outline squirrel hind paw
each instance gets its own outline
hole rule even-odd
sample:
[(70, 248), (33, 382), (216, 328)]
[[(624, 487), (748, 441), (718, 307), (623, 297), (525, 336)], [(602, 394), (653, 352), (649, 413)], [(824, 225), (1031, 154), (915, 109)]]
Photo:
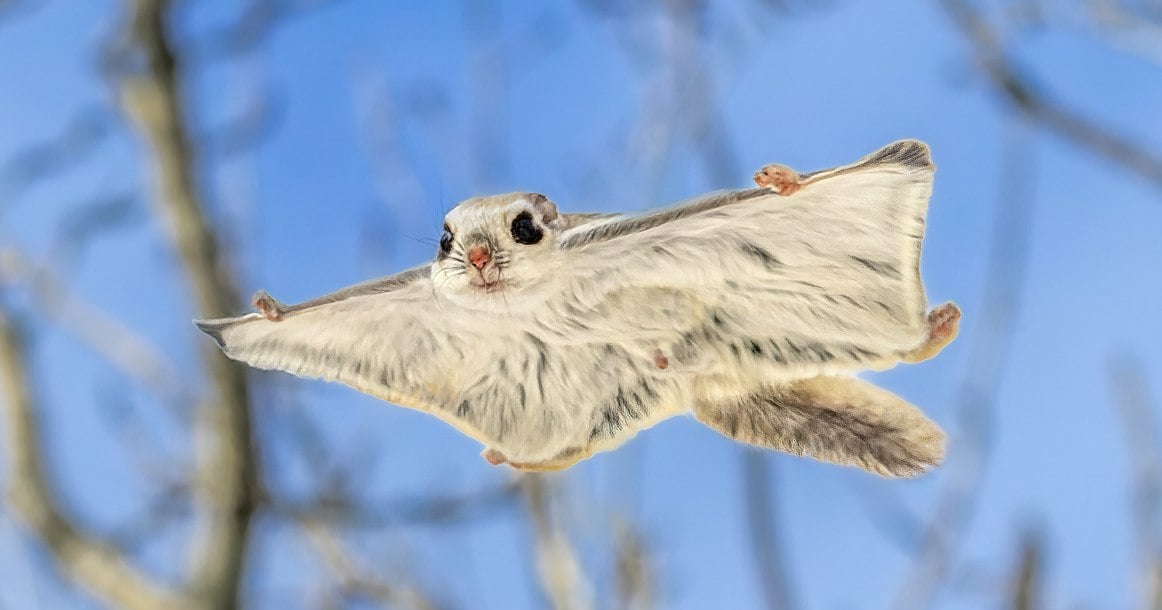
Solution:
[(930, 359), (939, 353), (945, 347), (955, 339), (958, 334), (961, 311), (953, 302), (947, 302), (933, 309), (928, 315), (929, 335), (925, 343), (918, 348), (906, 354), (903, 359), (907, 362), (914, 363)]
[(481, 456), (489, 463), (495, 466), (507, 463), (507, 458), (504, 454), (497, 450), (490, 447), (481, 452)]

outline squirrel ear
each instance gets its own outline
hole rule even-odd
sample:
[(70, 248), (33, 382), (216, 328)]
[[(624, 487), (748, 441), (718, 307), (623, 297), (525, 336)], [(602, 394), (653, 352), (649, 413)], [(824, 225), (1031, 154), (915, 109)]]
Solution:
[(529, 193), (526, 197), (545, 225), (549, 225), (555, 222), (558, 217), (558, 212), (555, 204), (543, 194), (535, 193)]

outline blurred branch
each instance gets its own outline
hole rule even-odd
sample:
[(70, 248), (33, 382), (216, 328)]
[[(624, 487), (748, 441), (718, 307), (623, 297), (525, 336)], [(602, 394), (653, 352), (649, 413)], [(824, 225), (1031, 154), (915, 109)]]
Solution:
[(27, 287), (37, 306), (128, 378), (138, 380), (164, 403), (181, 409), (189, 402), (190, 390), (177, 372), (177, 368), (163, 352), (122, 323), (78, 298), (48, 267), (36, 265), (14, 249), (0, 246), (0, 287), (19, 283)]
[(504, 47), (500, 40), (502, 10), (499, 5), (487, 2), (468, 2), (463, 5), (467, 12), (465, 23), (468, 27), (467, 38), (470, 51), (469, 60), (469, 99), (473, 100), (473, 119), (469, 134), (473, 165), (472, 185), (489, 188), (508, 179), (511, 161), (507, 134), (509, 130), (506, 111), (510, 76), (505, 58)]
[(14, 514), (51, 553), (63, 570), (89, 591), (116, 607), (128, 610), (153, 610), (159, 608), (187, 608), (186, 600), (154, 583), (127, 563), (125, 558), (110, 546), (86, 535), (58, 509), (59, 501), (50, 491), (42, 457), (42, 436), (30, 387), (31, 377), (27, 369), (25, 351), (17, 330), (5, 311), (0, 309), (0, 394), (6, 433), (7, 495)]
[(275, 30), (295, 17), (338, 3), (343, 0), (252, 0), (233, 23), (199, 36), (196, 41), (181, 41), (176, 46), (182, 49), (189, 62), (202, 64), (232, 58), (252, 51), (263, 43)]
[(1157, 426), (1146, 385), (1146, 376), (1138, 362), (1127, 357), (1112, 362), (1110, 375), (1127, 441), (1126, 445), (1134, 468), (1134, 517), (1141, 564), (1141, 603), (1139, 607), (1151, 610), (1162, 610), (1162, 514), (1162, 457), (1160, 453)]
[(1030, 76), (1007, 57), (999, 35), (967, 0), (939, 0), (941, 4), (970, 44), (977, 59), (995, 89), (1027, 119), (1049, 129), (1055, 133), (1136, 173), (1162, 187), (1162, 157), (1086, 118), (1052, 98)]
[(767, 456), (754, 450), (748, 450), (743, 453), (744, 471), (744, 486), (747, 521), (750, 531), (750, 540), (754, 563), (767, 606), (771, 610), (790, 610), (797, 607), (786, 574), (786, 570), (779, 552), (781, 539), (775, 528), (775, 513), (773, 493), (770, 482), (772, 476), (768, 467)]
[(110, 542), (127, 554), (133, 554), (155, 540), (165, 528), (172, 525), (177, 518), (187, 515), (189, 491), (185, 481), (162, 481), (143, 510), (135, 516), (127, 520), (109, 536)]
[[(666, 168), (683, 136), (687, 139), (709, 175), (710, 181), (718, 185), (733, 184), (737, 179), (737, 159), (721, 119), (715, 91), (735, 68), (734, 63), (743, 53), (715, 62), (712, 56), (715, 48), (705, 43), (714, 30), (705, 23), (708, 4), (701, 0), (669, 0), (623, 6), (604, 0), (581, 0), (582, 7), (612, 24), (617, 40), (631, 67), (636, 70), (640, 91), (635, 114), (627, 124), (616, 123), (605, 148), (623, 148), (622, 156), (595, 155), (596, 161), (586, 160), (582, 188), (602, 188), (628, 174), (637, 178), (631, 186), (640, 190), (626, 198), (630, 200), (658, 200), (669, 177)], [(593, 198), (604, 199), (610, 195), (598, 192)]]
[(61, 267), (68, 268), (74, 263), (96, 238), (107, 236), (119, 229), (128, 228), (145, 218), (135, 194), (117, 193), (93, 198), (89, 201), (78, 204), (59, 224), (58, 235), (54, 238), (48, 258), (58, 260)]
[(91, 156), (112, 131), (113, 119), (108, 110), (101, 106), (86, 106), (72, 116), (61, 133), (47, 140), (28, 146), (0, 166), (0, 200), (7, 200), (9, 206), (27, 189), (74, 167)]
[(352, 560), (336, 534), (331, 530), (317, 522), (305, 521), (301, 524), (308, 538), (319, 551), (324, 563), (339, 581), (341, 591), (348, 595), (353, 594), (370, 599), (385, 607), (415, 610), (437, 610), (438, 606), (412, 587), (388, 584), (382, 575), (371, 574)]
[(42, 7), (47, 4), (46, 0), (0, 0), (0, 23), (18, 16), (24, 16)]
[(856, 486), (853, 491), (874, 527), (887, 539), (903, 551), (909, 553), (915, 552), (919, 545), (924, 524), (922, 516), (904, 504), (894, 489), (880, 485), (878, 481), (873, 482), (860, 479), (849, 480)]
[(620, 610), (649, 610), (654, 607), (653, 597), (655, 586), (649, 554), (641, 534), (623, 522), (616, 529), (615, 535), (616, 569), (615, 575), (617, 594), (616, 608)]
[(1113, 46), (1162, 67), (1162, 22), (1152, 20), (1147, 17), (1133, 12), (1118, 0), (1092, 0), (1088, 3), (1089, 13), (1098, 31)]
[(107, 535), (110, 542), (128, 556), (133, 556), (159, 537), (165, 529), (190, 516), (190, 478), (193, 472), (185, 458), (172, 458), (172, 443), (159, 438), (148, 430), (132, 400), (124, 391), (117, 387), (106, 388), (98, 387), (95, 396), (101, 423), (108, 428), (108, 433), (113, 442), (135, 466), (144, 485), (144, 507), (131, 516), (122, 520), (120, 525)]
[[(408, 124), (407, 109), (398, 109), (386, 78), (381, 72), (360, 64), (352, 79), (353, 100), (358, 130), (360, 148), (366, 159), (381, 205), (373, 211), (373, 216), (360, 224), (360, 250), (366, 253), (368, 260), (388, 260), (399, 228), (395, 213), (403, 205), (416, 205), (426, 200), (423, 185), (417, 174), (413, 159), (403, 151), (402, 125)], [(430, 226), (438, 226), (442, 219), (432, 218)], [(434, 240), (428, 247), (435, 248)]]
[[(660, 175), (667, 148), (673, 146), (671, 125), (680, 125), (713, 184), (730, 185), (742, 175), (715, 93), (714, 77), (732, 69), (726, 62), (712, 66), (707, 58), (706, 37), (711, 30), (706, 24), (708, 4), (700, 0), (668, 0), (662, 4), (665, 20), (661, 47), (668, 90), (663, 97), (669, 104), (662, 104), (672, 115), (661, 114), (659, 123), (652, 125), (650, 131), (641, 135), (642, 144), (650, 147), (657, 136), (664, 136), (662, 144), (645, 155)], [(768, 608), (772, 610), (787, 610), (796, 606), (790, 581), (780, 556), (770, 472), (767, 467), (766, 455), (745, 449), (741, 453), (744, 481), (746, 519), (752, 533), (752, 555), (757, 576)], [(641, 119), (648, 124), (657, 113), (655, 108), (641, 108)]]
[[(710, 66), (704, 47), (706, 33), (711, 30), (705, 24), (707, 4), (699, 0), (668, 0), (664, 3), (668, 31), (665, 36), (664, 57), (669, 66), (672, 107), (674, 124), (682, 125), (712, 184), (727, 185), (734, 183), (742, 173), (721, 114), (721, 105), (715, 98), (715, 84), (712, 75), (731, 70), (729, 66)], [(765, 455), (751, 450), (742, 450), (746, 518), (752, 533), (752, 559), (767, 607), (773, 610), (787, 610), (796, 607), (791, 582), (780, 556), (771, 478)]]
[(284, 112), (284, 105), (280, 100), (261, 88), (240, 114), (224, 124), (202, 134), (197, 139), (206, 150), (206, 154), (221, 160), (243, 153), (251, 151), (273, 136)]
[(483, 516), (492, 511), (510, 506), (516, 499), (520, 486), (514, 481), (464, 493), (450, 494), (426, 494), (418, 497), (377, 501), (360, 501), (347, 489), (334, 489), (322, 492), (306, 503), (269, 498), (271, 510), (277, 515), (297, 521), (309, 521), (325, 525), (341, 525), (346, 528), (370, 530), (393, 526), (412, 525), (440, 526), (458, 524)]
[(1033, 530), (1021, 536), (1020, 540), (1018, 561), (1011, 586), (1011, 593), (1012, 597), (1009, 606), (1012, 610), (1036, 610), (1043, 607), (1041, 597), (1043, 571), (1044, 545), (1041, 536)]
[(555, 522), (551, 513), (551, 497), (544, 474), (526, 474), (521, 476), (520, 483), (531, 523), (537, 564), (537, 571), (542, 591), (554, 610), (583, 610), (592, 607), (588, 583), (582, 571), (581, 565), (562, 528)]
[[(348, 529), (373, 530), (394, 526), (421, 525), (441, 526), (458, 524), (513, 505), (519, 498), (519, 483), (514, 479), (464, 492), (447, 493), (438, 492), (409, 497), (395, 497), (379, 499), (362, 499), (358, 492), (369, 473), (369, 464), (375, 456), (351, 455), (348, 450), (346, 457), (335, 457), (342, 454), (327, 446), (317, 427), (302, 412), (297, 398), (290, 391), (276, 399), (283, 407), (276, 410), (271, 420), (277, 427), (273, 436), (287, 438), (289, 443), (302, 458), (312, 480), (320, 482), (311, 498), (300, 500), (281, 497), (267, 490), (262, 499), (265, 506), (276, 516), (298, 522), (307, 521), (329, 526), (341, 526)], [(358, 473), (344, 464), (355, 464), (360, 469)], [(290, 389), (294, 387), (293, 380), (284, 384)]]
[(969, 348), (965, 373), (955, 401), (959, 432), (944, 470), (945, 485), (930, 516), (923, 527), (921, 542), (910, 573), (897, 597), (895, 607), (904, 609), (929, 607), (955, 559), (956, 547), (976, 507), (977, 493), (984, 471), (992, 438), (997, 397), (1006, 368), (1022, 300), (1022, 292), (1028, 265), (1029, 235), (1033, 212), (1036, 165), (1032, 135), (1018, 125), (1016, 131), (1006, 137), (1002, 149), (996, 209), (977, 325)]
[[(210, 231), (194, 173), (194, 160), (187, 131), (183, 125), (179, 58), (174, 54), (165, 24), (172, 4), (167, 0), (129, 0), (130, 19), (126, 33), (128, 51), (135, 54), (134, 70), (122, 76), (120, 94), (125, 113), (136, 125), (151, 147), (158, 190), (158, 213), (165, 222), (171, 242), (176, 249), (193, 298), (195, 312), (206, 317), (226, 317), (239, 301), (235, 286), (218, 252), (218, 245)], [(198, 455), (196, 496), (207, 521), (192, 558), (189, 587), (192, 595), (208, 608), (237, 607), (250, 522), (255, 510), (258, 487), (258, 468), (252, 440), (252, 416), (244, 370), (218, 353), (209, 342), (202, 342), (200, 352), (213, 393), (198, 415), (196, 444)]]

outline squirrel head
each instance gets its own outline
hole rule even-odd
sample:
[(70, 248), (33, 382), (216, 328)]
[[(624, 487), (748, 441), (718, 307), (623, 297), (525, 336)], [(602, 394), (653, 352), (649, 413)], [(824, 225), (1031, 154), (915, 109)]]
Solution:
[(506, 308), (514, 305), (511, 297), (531, 290), (552, 276), (558, 252), (555, 248), (559, 216), (555, 204), (542, 194), (517, 192), (507, 194), (473, 198), (463, 201), (446, 214), (436, 258), (431, 268), (434, 287), (440, 295), (466, 304), (497, 303)]

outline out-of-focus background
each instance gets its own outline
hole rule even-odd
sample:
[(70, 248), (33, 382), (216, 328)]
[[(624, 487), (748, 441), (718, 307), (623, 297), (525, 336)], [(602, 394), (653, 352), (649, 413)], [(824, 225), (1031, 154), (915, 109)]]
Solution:
[[(0, 608), (291, 608), (512, 609), (1162, 608), (1162, 315), (1162, 3), (1154, 0), (1055, 2), (707, 0), (532, 2), (321, 0), (0, 0), (0, 442), (5, 502), (0, 510)], [(479, 459), (477, 444), (436, 420), (332, 385), (242, 369), (227, 362), (189, 320), (245, 311), (247, 294), (261, 287), (290, 303), (422, 262), (433, 255), (443, 212), (467, 196), (514, 190), (541, 191), (569, 211), (641, 210), (716, 189), (746, 187), (755, 168), (776, 161), (804, 171), (843, 164), (904, 136), (926, 140), (938, 165), (922, 271), (933, 303), (954, 299), (964, 310), (961, 337), (933, 361), (868, 376), (922, 408), (950, 432), (949, 459), (931, 474), (904, 482), (738, 445), (687, 419), (665, 421), (622, 448), (555, 476), (522, 476)]]

